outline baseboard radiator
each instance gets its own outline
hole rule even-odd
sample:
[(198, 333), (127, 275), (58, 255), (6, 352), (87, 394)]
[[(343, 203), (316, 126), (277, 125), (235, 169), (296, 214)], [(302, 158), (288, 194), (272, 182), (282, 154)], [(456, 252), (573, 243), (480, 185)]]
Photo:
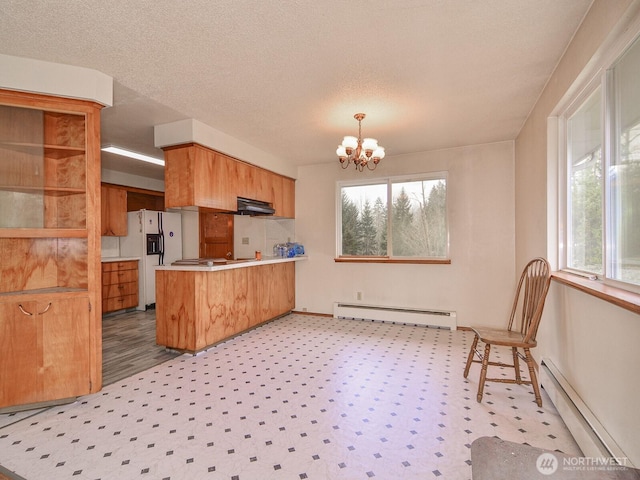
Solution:
[(541, 363), (539, 371), (540, 382), (585, 456), (597, 458), (606, 457), (626, 460), (625, 466), (633, 467), (622, 450), (608, 433), (588, 407), (582, 400), (556, 366), (550, 359), (544, 358)]
[(383, 321), (406, 324), (412, 324), (436, 327), (444, 327), (453, 330), (457, 329), (456, 312), (448, 311), (425, 309), (397, 307), (344, 303), (336, 302), (334, 305), (334, 317), (339, 318)]

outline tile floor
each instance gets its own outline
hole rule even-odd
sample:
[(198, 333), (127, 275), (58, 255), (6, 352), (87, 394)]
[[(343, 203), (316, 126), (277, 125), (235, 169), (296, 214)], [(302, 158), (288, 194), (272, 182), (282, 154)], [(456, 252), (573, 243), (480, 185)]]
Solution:
[(184, 355), (105, 387), (101, 392), (81, 398), (74, 404), (54, 407), (0, 427), (0, 466), (26, 479), (213, 479), (246, 480), (269, 479), (471, 479), (470, 443), (479, 436), (491, 436), (575, 455), (581, 452), (545, 394), (543, 408), (538, 408), (529, 387), (488, 383), (483, 404), (475, 401), (479, 365), (474, 365), (467, 381), (461, 376), (472, 336), (470, 332), (292, 314), (232, 339), (195, 356)]

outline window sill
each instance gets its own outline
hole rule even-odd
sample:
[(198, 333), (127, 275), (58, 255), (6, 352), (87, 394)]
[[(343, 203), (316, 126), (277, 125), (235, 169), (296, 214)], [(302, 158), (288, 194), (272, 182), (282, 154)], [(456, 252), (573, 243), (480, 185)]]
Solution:
[(640, 294), (638, 294), (607, 285), (598, 280), (593, 280), (566, 272), (558, 271), (552, 273), (552, 279), (560, 283), (577, 289), (583, 292), (613, 304), (624, 309), (640, 314)]
[(337, 263), (374, 263), (397, 264), (451, 264), (451, 259), (394, 259), (386, 257), (349, 257), (343, 256), (333, 259)]

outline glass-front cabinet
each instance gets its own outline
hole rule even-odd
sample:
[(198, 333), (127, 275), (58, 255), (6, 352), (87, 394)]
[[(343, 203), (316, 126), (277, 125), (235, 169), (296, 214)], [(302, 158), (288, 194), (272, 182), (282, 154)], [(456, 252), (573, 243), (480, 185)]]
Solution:
[[(96, 298), (100, 277), (99, 268), (100, 180), (99, 135), (100, 105), (95, 102), (0, 90), (0, 409), (17, 405), (44, 402), (85, 394), (101, 388), (101, 354), (99, 321), (100, 305)], [(76, 353), (71, 355), (69, 349), (72, 345)], [(32, 380), (22, 383), (19, 378)]]
[[(2, 215), (0, 221), (0, 228), (14, 228), (86, 230), (86, 194), (85, 115), (81, 114), (44, 111), (39, 109), (0, 105), (0, 146), (2, 153), (0, 160), (0, 179)], [(87, 233), (77, 232), (81, 236)]]

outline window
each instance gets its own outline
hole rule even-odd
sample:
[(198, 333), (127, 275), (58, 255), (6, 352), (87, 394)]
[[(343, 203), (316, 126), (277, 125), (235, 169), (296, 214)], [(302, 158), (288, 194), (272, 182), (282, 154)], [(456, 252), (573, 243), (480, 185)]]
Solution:
[(598, 277), (608, 283), (620, 283), (631, 290), (640, 291), (640, 193), (640, 81), (640, 41), (636, 41), (598, 80), (576, 107), (565, 112), (567, 157), (566, 168), (566, 204), (564, 250), (562, 254), (567, 268)]
[(567, 126), (568, 136), (568, 159), (569, 183), (568, 187), (569, 229), (571, 241), (567, 245), (567, 265), (577, 270), (603, 274), (602, 242), (603, 232), (602, 196), (603, 198), (602, 161), (601, 91), (599, 87), (580, 108), (568, 120)]
[(446, 189), (446, 174), (441, 173), (422, 177), (380, 179), (367, 183), (338, 183), (338, 257), (379, 257), (401, 259), (448, 259), (448, 239)]

